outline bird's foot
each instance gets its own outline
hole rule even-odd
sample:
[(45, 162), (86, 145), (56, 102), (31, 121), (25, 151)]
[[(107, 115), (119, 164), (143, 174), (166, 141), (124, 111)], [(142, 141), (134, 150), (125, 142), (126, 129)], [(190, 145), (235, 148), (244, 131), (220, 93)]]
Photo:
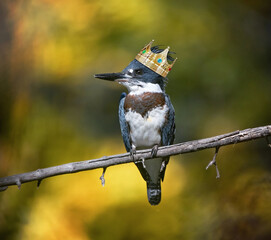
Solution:
[(136, 148), (133, 144), (132, 147), (130, 151), (130, 155), (133, 161), (134, 161), (134, 157), (136, 153)]
[(158, 145), (154, 145), (151, 152), (151, 156), (152, 158), (156, 157), (158, 149)]

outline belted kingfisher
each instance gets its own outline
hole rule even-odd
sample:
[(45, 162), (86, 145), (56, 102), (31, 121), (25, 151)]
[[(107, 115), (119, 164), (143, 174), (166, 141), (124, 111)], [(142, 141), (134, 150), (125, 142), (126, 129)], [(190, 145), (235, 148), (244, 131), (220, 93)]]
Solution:
[[(175, 134), (175, 113), (169, 97), (165, 92), (165, 86), (167, 81), (166, 76), (171, 69), (176, 60), (172, 58), (169, 51), (169, 47), (165, 49), (161, 49), (157, 46), (152, 47), (153, 40), (149, 44), (144, 47), (136, 57), (122, 72), (116, 73), (111, 73), (99, 74), (93, 75), (97, 78), (117, 82), (128, 89), (128, 94), (122, 92), (119, 105), (119, 119), (122, 137), (127, 151), (133, 157), (137, 150), (152, 148), (152, 157), (155, 157), (159, 146), (165, 146), (173, 143)], [(164, 158), (154, 158), (146, 161), (142, 160), (135, 163), (147, 185), (147, 192), (148, 200), (151, 205), (158, 205), (161, 199), (161, 182), (164, 178), (166, 167), (169, 161), (169, 157)], [(172, 62), (172, 64), (168, 64), (168, 60)]]

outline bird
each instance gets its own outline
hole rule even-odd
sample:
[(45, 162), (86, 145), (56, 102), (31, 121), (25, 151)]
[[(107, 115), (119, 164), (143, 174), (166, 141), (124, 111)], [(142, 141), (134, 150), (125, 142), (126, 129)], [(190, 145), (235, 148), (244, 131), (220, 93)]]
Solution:
[(169, 51), (170, 47), (164, 48), (157, 46), (152, 46), (154, 39), (143, 48), (129, 64), (129, 65), (120, 72), (111, 73), (95, 74), (95, 78), (117, 82), (127, 88), (128, 93), (122, 92), (119, 104), (119, 120), (122, 137), (126, 149), (131, 155), (133, 160), (137, 150), (148, 149), (152, 149), (151, 153), (152, 159), (134, 161), (139, 171), (147, 185), (147, 194), (148, 200), (151, 205), (158, 205), (161, 200), (161, 182), (164, 178), (166, 168), (170, 157), (156, 158), (157, 151), (159, 146), (165, 146), (173, 144), (175, 136), (175, 112), (169, 96), (165, 92), (165, 87), (168, 80), (166, 77), (176, 60), (172, 56), (173, 52)]

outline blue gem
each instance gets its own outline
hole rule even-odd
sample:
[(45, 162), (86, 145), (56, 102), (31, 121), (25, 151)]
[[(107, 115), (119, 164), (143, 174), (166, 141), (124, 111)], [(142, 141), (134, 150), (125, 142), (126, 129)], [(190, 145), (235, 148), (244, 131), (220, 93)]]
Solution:
[(158, 63), (162, 63), (162, 59), (160, 57), (157, 61)]

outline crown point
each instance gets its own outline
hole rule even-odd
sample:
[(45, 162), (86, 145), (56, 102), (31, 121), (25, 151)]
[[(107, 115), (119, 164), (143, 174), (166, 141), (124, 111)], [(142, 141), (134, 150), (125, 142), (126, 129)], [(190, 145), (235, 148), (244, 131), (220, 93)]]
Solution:
[(163, 57), (165, 59), (166, 59), (169, 51), (169, 47), (165, 48), (167, 49), (163, 49), (165, 50), (160, 53)]
[(150, 46), (153, 44), (154, 40), (150, 40), (152, 41), (147, 45), (151, 45)]
[(177, 58), (178, 57), (176, 57), (173, 62), (172, 65), (176, 62)]

